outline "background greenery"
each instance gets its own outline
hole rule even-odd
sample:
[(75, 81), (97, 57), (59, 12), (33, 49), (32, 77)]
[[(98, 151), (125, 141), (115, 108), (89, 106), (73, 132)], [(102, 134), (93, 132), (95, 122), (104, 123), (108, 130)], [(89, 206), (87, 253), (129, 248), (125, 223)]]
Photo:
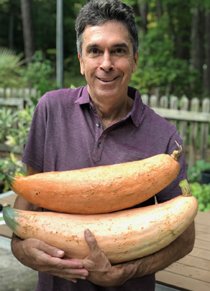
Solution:
[[(195, 166), (188, 170), (187, 175), (188, 173), (188, 178), (192, 192), (193, 195), (197, 198), (199, 205), (199, 210), (205, 212), (210, 211), (210, 163), (203, 160), (200, 160), (196, 162)], [(202, 183), (202, 173), (208, 174), (209, 176), (209, 183), (205, 184)]]
[[(189, 98), (210, 96), (210, 34), (209, 30), (210, 20), (210, 0), (191, 0), (187, 1), (175, 0), (123, 0), (128, 4), (132, 5), (136, 16), (136, 21), (139, 31), (140, 45), (138, 70), (133, 76), (131, 85), (135, 86), (143, 93), (152, 94), (156, 92), (167, 95), (174, 94), (180, 97), (185, 95)], [(38, 66), (29, 67), (25, 70), (20, 70), (24, 57), (24, 49), (23, 26), (21, 12), (20, 0), (0, 0), (0, 46), (12, 50), (14, 54), (10, 67), (6, 68), (5, 63), (10, 64), (0, 50), (0, 87), (28, 86), (39, 87), (44, 91), (55, 87), (56, 35), (56, 0), (22, 0), (32, 4), (32, 15), (31, 19), (34, 38), (34, 51), (40, 51), (34, 55), (33, 61), (45, 63), (41, 67), (41, 71), (37, 72)], [(79, 10), (86, 2), (85, 0), (64, 0), (64, 87), (68, 87), (72, 84), (79, 86), (85, 84), (84, 78), (80, 75), (75, 42), (75, 32), (74, 28), (76, 16)], [(49, 77), (45, 79), (47, 72)]]

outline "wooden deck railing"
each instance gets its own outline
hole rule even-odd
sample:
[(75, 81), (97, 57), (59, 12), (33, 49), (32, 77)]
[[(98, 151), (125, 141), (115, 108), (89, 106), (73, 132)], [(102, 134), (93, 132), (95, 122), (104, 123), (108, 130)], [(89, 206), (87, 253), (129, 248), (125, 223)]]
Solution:
[(201, 101), (196, 97), (190, 100), (186, 97), (179, 99), (175, 96), (173, 96), (170, 98), (163, 96), (159, 98), (155, 96), (142, 95), (143, 102), (152, 108), (155, 112), (169, 121), (176, 126), (184, 144), (185, 149), (187, 156), (187, 162), (189, 169), (195, 165), (196, 160), (201, 159), (207, 160), (208, 141), (210, 118), (210, 98), (205, 98)]
[[(201, 101), (196, 97), (190, 100), (186, 97), (179, 99), (175, 96), (169, 97), (164, 96), (158, 97), (154, 95), (150, 96), (144, 94), (142, 96), (143, 102), (152, 108), (158, 114), (176, 126), (184, 144), (186, 155), (186, 161), (189, 168), (194, 167), (196, 160), (202, 159), (206, 161), (208, 160), (208, 147), (210, 152), (208, 141), (210, 118), (210, 98), (205, 98)], [(8, 88), (4, 89), (0, 88), (0, 106), (5, 106), (12, 107), (16, 110), (22, 110), (27, 102), (30, 104), (30, 96), (38, 98), (40, 97), (40, 92), (34, 89), (30, 89), (26, 88), (17, 90)]]
[(32, 88), (22, 88), (18, 89), (12, 88), (0, 88), (0, 98), (8, 99), (11, 98), (18, 98), (29, 99), (31, 95), (32, 96), (36, 98), (39, 98), (40, 96), (40, 91)]

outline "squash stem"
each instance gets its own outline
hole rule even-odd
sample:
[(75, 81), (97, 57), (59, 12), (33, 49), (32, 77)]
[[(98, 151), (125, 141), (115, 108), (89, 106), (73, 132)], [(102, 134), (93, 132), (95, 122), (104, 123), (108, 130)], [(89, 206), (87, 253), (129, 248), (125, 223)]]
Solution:
[(181, 188), (183, 196), (188, 197), (192, 196), (192, 191), (191, 193), (190, 185), (188, 183), (187, 179), (183, 180), (179, 183), (179, 185)]
[(175, 141), (179, 149), (178, 150), (174, 150), (172, 154), (171, 155), (172, 158), (174, 158), (174, 160), (178, 161), (179, 157), (181, 156), (182, 150), (182, 146), (177, 143), (177, 141)]

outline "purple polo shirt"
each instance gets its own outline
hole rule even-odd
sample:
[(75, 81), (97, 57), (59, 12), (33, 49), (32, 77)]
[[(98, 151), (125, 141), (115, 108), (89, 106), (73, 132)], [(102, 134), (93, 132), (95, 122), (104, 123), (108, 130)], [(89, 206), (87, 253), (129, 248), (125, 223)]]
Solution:
[[(130, 86), (128, 89), (128, 96), (134, 99), (133, 109), (124, 118), (103, 130), (97, 113), (90, 99), (86, 86), (75, 89), (63, 89), (46, 93), (40, 100), (35, 110), (30, 130), (22, 159), (24, 163), (29, 165), (40, 172), (69, 170), (104, 165), (112, 164), (144, 159), (148, 157), (163, 153), (171, 154), (177, 147), (175, 141), (182, 145), (180, 137), (175, 127), (157, 114), (151, 109), (143, 103), (138, 91)], [(87, 291), (118, 291), (153, 291), (155, 287), (155, 276), (152, 275), (127, 281), (121, 286), (113, 288), (107, 288), (95, 285), (86, 280), (80, 280), (75, 284), (66, 280), (46, 274), (39, 273), (39, 281), (36, 290), (39, 291)], [(167, 187), (156, 195), (158, 202), (163, 202), (181, 194), (178, 182), (187, 177), (185, 159), (183, 152), (179, 160), (181, 169), (177, 178)], [(153, 198), (137, 207), (155, 203)]]

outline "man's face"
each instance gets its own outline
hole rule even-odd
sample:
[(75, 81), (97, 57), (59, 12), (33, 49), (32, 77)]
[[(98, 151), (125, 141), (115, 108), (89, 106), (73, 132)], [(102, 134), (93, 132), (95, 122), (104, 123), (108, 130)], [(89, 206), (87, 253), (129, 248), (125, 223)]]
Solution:
[(134, 59), (133, 53), (133, 46), (130, 40), (129, 33), (126, 27), (121, 22), (113, 21), (108, 21), (101, 25), (97, 26), (86, 26), (83, 36), (82, 56), (78, 55), (80, 63), (81, 74), (85, 75), (88, 86), (88, 91), (91, 97), (91, 98), (100, 100), (102, 98), (118, 98), (127, 97), (127, 88), (131, 78), (132, 73), (136, 72), (138, 55), (137, 52)]

